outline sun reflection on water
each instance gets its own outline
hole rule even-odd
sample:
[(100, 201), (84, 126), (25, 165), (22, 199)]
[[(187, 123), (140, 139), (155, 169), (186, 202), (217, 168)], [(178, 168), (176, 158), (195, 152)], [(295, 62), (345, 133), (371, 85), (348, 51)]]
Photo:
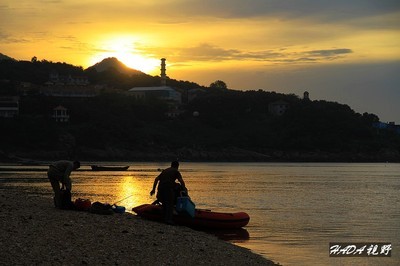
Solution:
[[(119, 183), (115, 195), (115, 201), (121, 201), (117, 205), (137, 206), (141, 204), (148, 203), (150, 199), (149, 192), (151, 189), (148, 180), (144, 180), (141, 178), (136, 177), (132, 175), (125, 175)], [(143, 181), (148, 181), (144, 183)]]
[(154, 179), (157, 174), (153, 171), (145, 172), (130, 171), (124, 172), (98, 172), (86, 171), (84, 172), (76, 173), (74, 177), (74, 197), (88, 199), (94, 202), (98, 201), (103, 203), (114, 204), (126, 207), (128, 211), (134, 206), (152, 202), (156, 199), (149, 195)]

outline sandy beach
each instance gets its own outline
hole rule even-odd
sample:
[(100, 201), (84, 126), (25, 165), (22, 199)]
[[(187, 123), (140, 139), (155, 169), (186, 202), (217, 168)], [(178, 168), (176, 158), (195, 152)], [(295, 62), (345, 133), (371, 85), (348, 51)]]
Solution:
[(86, 212), (59, 210), (53, 207), (52, 197), (44, 195), (30, 194), (16, 188), (0, 187), (0, 212), (1, 230), (0, 239), (1, 243), (0, 256), (2, 265), (277, 265), (257, 254), (219, 239), (215, 236), (180, 226), (170, 226), (155, 222), (145, 220), (130, 213), (107, 215), (100, 215)]

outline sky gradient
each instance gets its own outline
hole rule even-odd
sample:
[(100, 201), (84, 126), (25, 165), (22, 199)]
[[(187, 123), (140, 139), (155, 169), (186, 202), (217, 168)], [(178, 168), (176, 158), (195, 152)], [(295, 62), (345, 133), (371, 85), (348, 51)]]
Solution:
[(30, 60), (33, 56), (55, 62), (65, 62), (86, 68), (108, 57), (114, 56), (127, 65), (152, 75), (159, 75), (160, 58), (167, 58), (167, 75), (174, 79), (192, 81), (207, 86), (216, 80), (223, 80), (230, 89), (247, 90), (261, 89), (283, 93), (292, 93), (302, 97), (304, 91), (309, 91), (311, 100), (326, 100), (347, 104), (357, 112), (377, 114), (383, 122), (393, 121), (400, 125), (400, 1), (396, 0), (218, 0), (166, 0), (162, 1), (144, 0), (0, 0), (0, 52), (18, 60)]

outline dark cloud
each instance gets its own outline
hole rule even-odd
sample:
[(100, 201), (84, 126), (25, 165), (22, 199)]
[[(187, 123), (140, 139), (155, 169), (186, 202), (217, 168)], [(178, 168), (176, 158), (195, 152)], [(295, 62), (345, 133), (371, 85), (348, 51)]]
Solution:
[(24, 43), (28, 43), (29, 41), (28, 39), (24, 38), (19, 38), (7, 33), (3, 32), (0, 29), (0, 37), (1, 43), (6, 44), (13, 44)]
[(185, 58), (187, 57), (191, 57), (196, 60), (207, 61), (214, 61), (229, 60), (240, 55), (241, 51), (234, 49), (225, 49), (210, 45), (211, 44), (202, 44), (196, 47), (184, 48), (180, 48), (178, 53), (179, 53), (181, 57)]
[(279, 54), (281, 56), (274, 58), (267, 58), (265, 61), (276, 63), (284, 63), (288, 64), (293, 63), (312, 63), (336, 60), (342, 58), (347, 54), (353, 53), (352, 49), (342, 48), (340, 49), (336, 49), (314, 50), (308, 51), (294, 52), (286, 51)]
[(185, 7), (179, 7), (191, 14), (197, 14), (228, 18), (240, 17), (277, 16), (285, 18), (308, 17), (318, 17), (321, 19), (329, 20), (346, 19), (366, 16), (383, 14), (395, 12), (400, 10), (400, 1), (396, 0), (333, 0), (265, 0), (249, 0), (245, 1), (241, 0), (205, 0), (201, 1), (195, 0), (185, 1)]
[(10, 43), (14, 44), (19, 43), (30, 43), (31, 41), (27, 39), (21, 38), (13, 38), (11, 37), (7, 39), (6, 38), (5, 43)]
[[(346, 48), (327, 49), (304, 51), (292, 51), (286, 47), (275, 49), (256, 51), (247, 51), (236, 49), (226, 49), (206, 43), (193, 47), (175, 48), (170, 51), (161, 51), (161, 53), (172, 55), (169, 58), (173, 61), (183, 63), (190, 61), (214, 62), (231, 61), (252, 61), (288, 64), (293, 63), (311, 63), (336, 60), (354, 52), (350, 49)], [(143, 48), (136, 48), (145, 53), (153, 53), (160, 50), (157, 48), (151, 48), (147, 47)]]
[(8, 37), (8, 34), (3, 33), (0, 29), (0, 38), (2, 41)]
[(300, 58), (289, 59), (285, 58), (277, 59), (266, 60), (266, 61), (274, 63), (283, 64), (288, 64), (305, 63), (315, 63), (322, 60), (315, 59), (317, 58), (303, 57), (298, 57)]
[[(93, 2), (83, 1), (71, 4), (74, 8), (74, 17), (96, 17), (104, 19), (116, 19), (114, 14), (118, 14), (118, 18), (133, 18), (137, 17), (150, 19), (152, 22), (156, 21), (161, 24), (181, 24), (194, 21), (199, 18), (208, 17), (226, 19), (244, 19), (267, 18), (276, 19), (282, 21), (286, 20), (307, 18), (309, 20), (318, 21), (322, 23), (333, 23), (337, 21), (351, 21), (353, 23), (353, 19), (359, 18), (383, 15), (391, 13), (400, 12), (400, 0), (245, 0), (186, 0), (184, 1), (160, 1), (156, 2), (150, 1), (144, 4), (136, 1), (119, 1), (117, 5), (112, 1), (99, 4), (93, 7)], [(47, 0), (53, 3), (58, 3), (58, 1)], [(383, 22), (381, 26), (386, 26)]]
[(330, 50), (315, 50), (307, 52), (308, 54), (318, 56), (332, 56), (341, 54), (345, 54), (352, 53), (352, 50), (350, 49), (332, 49)]
[(41, 3), (46, 4), (63, 4), (64, 1), (62, 0), (40, 0)]

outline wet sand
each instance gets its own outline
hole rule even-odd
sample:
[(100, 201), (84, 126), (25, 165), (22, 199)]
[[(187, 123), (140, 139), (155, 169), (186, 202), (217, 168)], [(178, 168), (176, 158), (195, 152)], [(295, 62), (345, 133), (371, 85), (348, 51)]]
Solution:
[(2, 265), (277, 265), (257, 254), (219, 239), (215, 236), (180, 226), (171, 226), (143, 219), (130, 213), (107, 215), (101, 215), (85, 212), (61, 210), (54, 208), (51, 196), (26, 193), (16, 188), (0, 187), (0, 217), (1, 229), (0, 240), (1, 244), (0, 255)]

